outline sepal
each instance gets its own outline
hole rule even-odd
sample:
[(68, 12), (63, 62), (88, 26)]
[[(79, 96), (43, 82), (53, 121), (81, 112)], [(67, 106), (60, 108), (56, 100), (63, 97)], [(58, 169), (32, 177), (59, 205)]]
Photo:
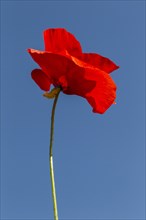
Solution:
[(60, 87), (57, 87), (53, 88), (50, 92), (46, 92), (42, 95), (45, 97), (49, 99), (51, 99), (55, 98), (58, 93), (60, 92), (61, 88)]

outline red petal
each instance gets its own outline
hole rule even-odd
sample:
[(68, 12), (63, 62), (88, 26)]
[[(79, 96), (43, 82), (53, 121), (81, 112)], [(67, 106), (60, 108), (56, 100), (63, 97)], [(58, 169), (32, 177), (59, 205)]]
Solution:
[(115, 70), (119, 68), (119, 66), (117, 66), (114, 62), (109, 59), (98, 54), (92, 53), (84, 53), (78, 58), (85, 62), (104, 71), (108, 73), (110, 73)]
[(44, 72), (42, 70), (38, 69), (34, 69), (31, 74), (31, 75), (33, 79), (40, 88), (45, 91), (49, 91), (50, 89), (50, 82), (48, 78)]
[(61, 54), (56, 54), (43, 51), (40, 51), (32, 49), (28, 49), (28, 51), (34, 60), (41, 68), (44, 73), (48, 76), (49, 80), (52, 84), (58, 84), (58, 81), (61, 76), (66, 75), (67, 72), (70, 68), (68, 61), (71, 61)]
[(40, 66), (44, 72), (48, 76), (47, 80), (57, 86), (62, 86), (63, 92), (67, 94), (73, 94), (81, 96), (87, 99), (87, 100), (93, 108), (93, 111), (101, 114), (105, 112), (113, 103), (116, 97), (116, 86), (109, 74), (99, 69), (89, 65), (79, 60), (78, 59), (67, 54), (55, 54), (47, 52), (43, 52), (31, 49), (28, 50), (28, 51), (32, 57)]
[[(93, 75), (93, 71), (92, 73), (92, 77), (95, 80), (96, 84), (96, 85), (92, 91), (91, 91), (87, 94), (85, 96), (90, 105), (93, 107), (93, 112), (99, 113), (102, 114), (113, 104), (116, 98), (116, 86), (114, 82), (110, 76), (106, 73), (102, 71), (98, 70), (93, 70), (95, 74), (94, 73), (94, 78)], [(90, 72), (89, 70), (88, 72)]]
[(82, 53), (82, 50), (80, 44), (73, 35), (65, 30), (66, 29), (60, 28), (55, 28), (53, 29), (48, 29), (44, 31), (44, 35), (45, 49), (46, 51), (57, 52), (64, 51), (62, 50), (67, 50), (71, 55), (76, 56)]
[(76, 72), (73, 72), (76, 74), (72, 74), (72, 76), (67, 78), (68, 85), (68, 89), (64, 92), (67, 94), (73, 94), (81, 96), (87, 99), (87, 100), (92, 107), (94, 112), (102, 114), (103, 113), (113, 104), (116, 97), (116, 86), (110, 75), (96, 68), (89, 68), (85, 67), (79, 68), (81, 67), (76, 67)]

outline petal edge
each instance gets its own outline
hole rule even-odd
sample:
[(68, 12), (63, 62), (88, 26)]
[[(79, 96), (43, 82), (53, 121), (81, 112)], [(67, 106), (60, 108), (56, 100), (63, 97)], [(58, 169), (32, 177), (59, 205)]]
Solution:
[(82, 52), (81, 46), (78, 40), (74, 37), (74, 35), (67, 31), (63, 28), (49, 28), (51, 29), (46, 29), (43, 33), (44, 37), (45, 49), (47, 51), (55, 52), (59, 52), (62, 51), (67, 50), (71, 55), (76, 56), (82, 53)]
[(95, 53), (83, 53), (81, 57), (79, 58), (83, 61), (89, 64), (94, 66), (95, 67), (108, 73), (110, 73), (115, 70), (119, 68), (119, 66), (118, 66), (112, 61), (110, 59)]

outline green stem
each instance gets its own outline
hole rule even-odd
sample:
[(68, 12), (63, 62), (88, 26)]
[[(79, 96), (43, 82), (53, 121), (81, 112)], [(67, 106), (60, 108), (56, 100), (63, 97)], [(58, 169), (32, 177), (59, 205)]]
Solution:
[(54, 101), (52, 109), (51, 119), (51, 123), (50, 138), (50, 150), (49, 154), (50, 170), (50, 176), (51, 180), (52, 194), (53, 203), (54, 215), (54, 219), (57, 220), (58, 220), (58, 216), (57, 203), (56, 195), (55, 182), (54, 175), (53, 160), (53, 144), (54, 128), (54, 122), (55, 110), (59, 94), (61, 89), (60, 89), (56, 95)]

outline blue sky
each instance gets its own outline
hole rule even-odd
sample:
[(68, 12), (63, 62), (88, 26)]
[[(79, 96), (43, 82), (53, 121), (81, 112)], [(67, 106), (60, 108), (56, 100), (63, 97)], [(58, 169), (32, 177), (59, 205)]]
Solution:
[(45, 99), (42, 95), (42, 91), (35, 85), (30, 76), (31, 70), (37, 67), (26, 51), (27, 48), (44, 49), (42, 34), (43, 30), (52, 27), (63, 27), (75, 35), (80, 42), (84, 52), (94, 52), (110, 58), (121, 68), (111, 74), (118, 87), (116, 103), (103, 115), (92, 113), (91, 107), (83, 98), (76, 96), (60, 95), (56, 111), (54, 153), (54, 162), (59, 214), (59, 219), (135, 219), (139, 220), (145, 218), (145, 103), (145, 14), (145, 1), (33, 1), (2, 1), (1, 3), (1, 98), (2, 102), (1, 113), (2, 117), (1, 148), (1, 219), (53, 219), (53, 213), (48, 160), (50, 119), (52, 100)]

